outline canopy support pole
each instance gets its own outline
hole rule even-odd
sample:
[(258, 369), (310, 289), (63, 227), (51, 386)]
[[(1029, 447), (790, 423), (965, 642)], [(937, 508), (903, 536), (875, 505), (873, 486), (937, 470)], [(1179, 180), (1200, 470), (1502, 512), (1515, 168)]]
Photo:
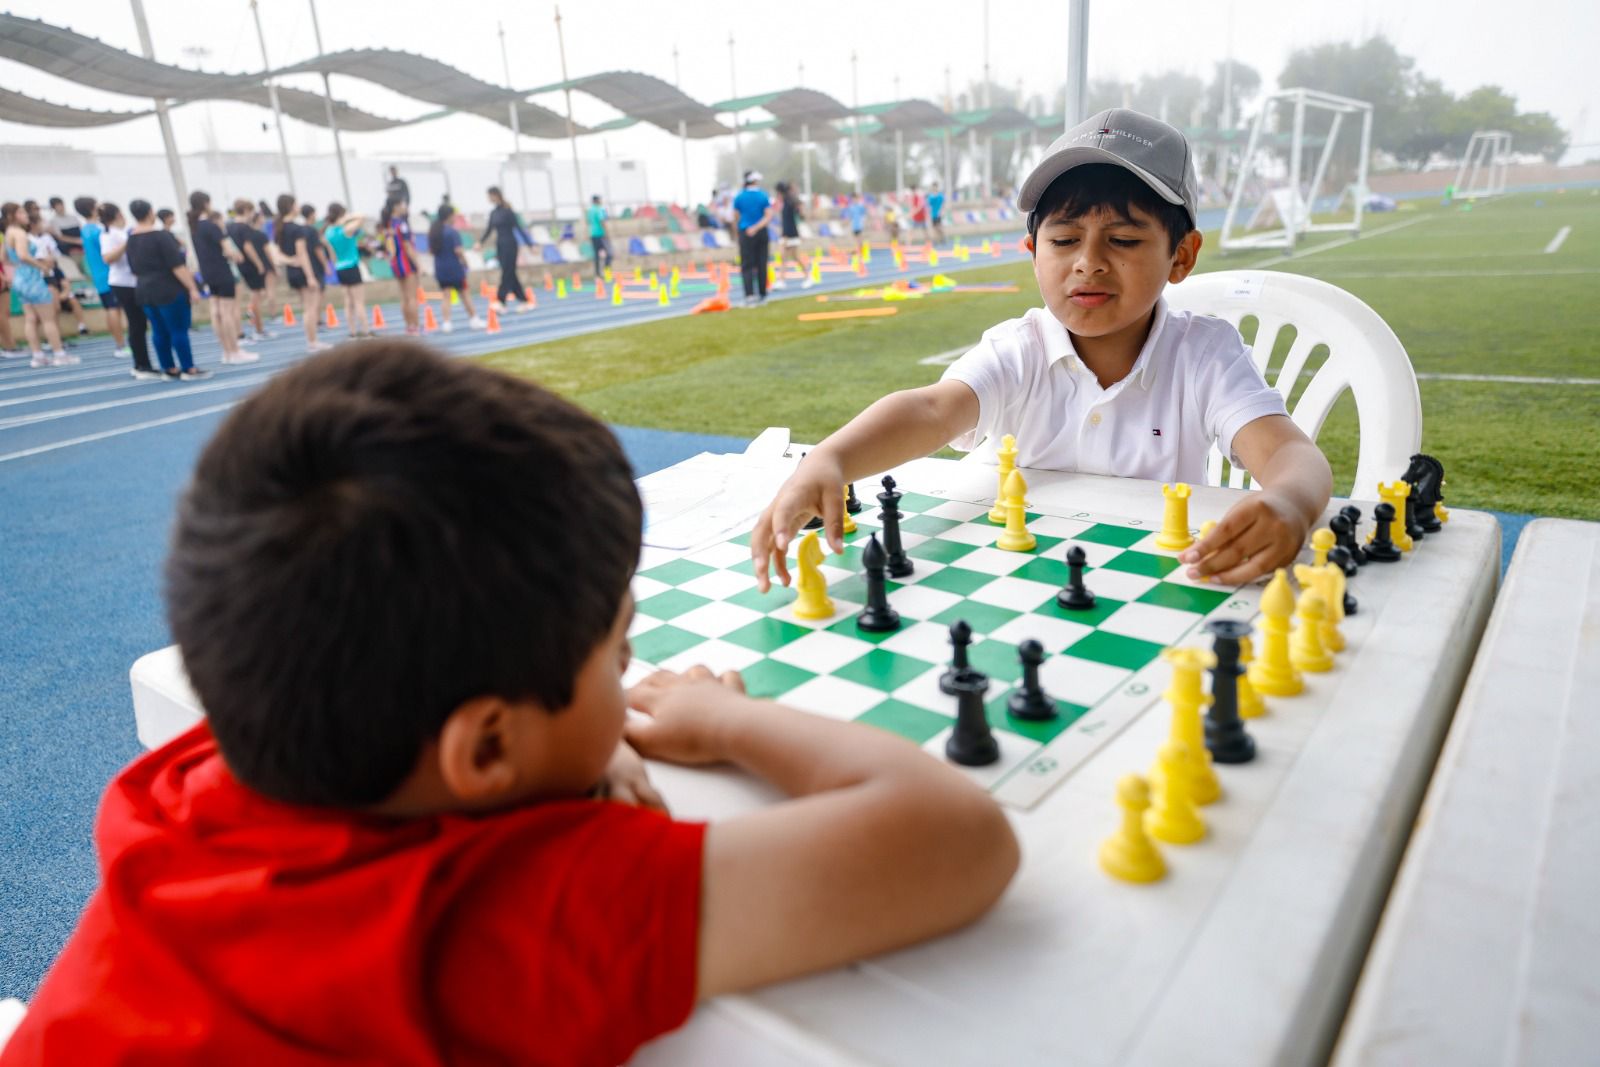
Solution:
[[(279, 99), (274, 78), (268, 76), (266, 80), (280, 147), (280, 155), (290, 195), (296, 196), (294, 178), (286, 142)], [(258, 11), (257, 0), (249, 0), (263, 62), (264, 72), (269, 72), (271, 68)]]
[[(583, 193), (581, 170), (576, 142), (575, 124), (573, 119), (571, 89), (568, 84), (564, 89), (568, 135), (571, 149), (577, 202), (576, 215), (581, 219), (583, 215), (585, 200)], [(562, 21), (558, 4), (555, 8), (555, 19), (561, 68), (561, 76), (564, 84), (569, 81), (564, 48), (564, 37), (562, 29)]]
[[(165, 98), (155, 98), (154, 103), (161, 132), (173, 185), (178, 199), (177, 206), (181, 217), (187, 209), (188, 191), (181, 161), (178, 154)], [(146, 59), (154, 60), (154, 51), (144, 11), (142, 0), (130, 0), (143, 54)]]
[[(508, 101), (509, 118), (513, 135), (514, 156), (519, 182), (520, 203), (526, 207), (528, 203), (528, 196), (520, 142), (520, 118), (518, 108), (519, 100), (513, 99)], [(512, 88), (503, 22), (497, 22), (497, 27), (505, 80), (508, 90)]]

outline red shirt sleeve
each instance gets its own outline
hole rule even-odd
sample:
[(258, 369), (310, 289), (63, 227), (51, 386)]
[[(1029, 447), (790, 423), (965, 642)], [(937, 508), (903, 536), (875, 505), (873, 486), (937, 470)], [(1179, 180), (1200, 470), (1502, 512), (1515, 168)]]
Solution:
[(704, 824), (676, 822), (658, 813), (613, 803), (574, 803), (548, 809), (521, 831), (497, 835), (458, 859), (468, 865), (431, 940), (438, 948), (434, 996), (460, 1061), (613, 1065), (627, 1061), (640, 1044), (685, 1022), (695, 1003)]

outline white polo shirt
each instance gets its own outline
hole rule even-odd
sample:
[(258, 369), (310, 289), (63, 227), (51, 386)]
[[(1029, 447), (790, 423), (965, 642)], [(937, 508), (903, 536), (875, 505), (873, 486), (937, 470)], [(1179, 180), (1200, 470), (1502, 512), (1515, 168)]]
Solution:
[(950, 444), (992, 462), (1001, 437), (1015, 435), (1020, 466), (1204, 485), (1206, 456), (1213, 442), (1231, 460), (1234, 434), (1260, 416), (1287, 414), (1282, 396), (1265, 382), (1235, 327), (1217, 318), (1169, 311), (1164, 297), (1158, 300), (1150, 333), (1128, 376), (1104, 389), (1075, 352), (1069, 332), (1043, 307), (989, 328), (977, 345), (952, 364), (942, 377), (968, 384), (979, 400), (978, 426)]

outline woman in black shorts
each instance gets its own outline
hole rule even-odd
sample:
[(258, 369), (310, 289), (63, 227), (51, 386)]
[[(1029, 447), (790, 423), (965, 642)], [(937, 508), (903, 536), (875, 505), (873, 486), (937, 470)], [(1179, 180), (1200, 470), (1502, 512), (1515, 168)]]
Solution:
[(270, 308), (274, 295), (276, 273), (268, 251), (269, 239), (260, 229), (256, 208), (246, 199), (241, 198), (234, 201), (232, 219), (224, 229), (242, 257), (236, 265), (248, 294), (248, 310), (256, 341), (266, 340), (271, 336), (264, 328), (262, 313), (263, 301)]
[(307, 352), (318, 352), (330, 347), (317, 341), (322, 292), (322, 265), (315, 252), (321, 241), (317, 232), (302, 226), (296, 219), (297, 202), (291, 194), (281, 194), (277, 200), (277, 215), (275, 221), (275, 242), (286, 264), (285, 273), (289, 286), (300, 295)]
[(189, 197), (188, 224), (200, 273), (210, 293), (210, 306), (212, 325), (222, 350), (221, 362), (225, 364), (250, 363), (259, 358), (256, 354), (242, 350), (239, 345), (240, 329), (235, 280), (230, 263), (242, 257), (212, 215), (209, 195), (196, 189)]

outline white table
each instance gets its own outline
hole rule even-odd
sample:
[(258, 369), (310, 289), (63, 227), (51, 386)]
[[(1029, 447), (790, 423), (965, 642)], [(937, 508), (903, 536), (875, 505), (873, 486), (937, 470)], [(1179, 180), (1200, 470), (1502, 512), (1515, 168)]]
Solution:
[(1523, 531), (1421, 812), (1338, 1048), (1338, 1065), (1444, 1063), (1571, 1064), (1600, 1062), (1600, 748), (1600, 524), (1544, 518)]
[[(978, 924), (949, 937), (840, 970), (709, 1003), (681, 1030), (640, 1051), (639, 1064), (967, 1064), (1032, 1063), (1228, 1065), (1318, 1063), (1328, 1054), (1489, 609), (1498, 575), (1499, 528), (1491, 516), (1456, 510), (1447, 529), (1396, 565), (1369, 564), (1351, 586), (1362, 607), (1344, 626), (1349, 644), (1335, 673), (1309, 677), (1306, 695), (1270, 700), (1271, 714), (1250, 724), (1261, 754), (1245, 768), (1220, 768), (1226, 797), (1204, 810), (1212, 831), (1206, 843), (1163, 848), (1171, 872), (1161, 884), (1134, 886), (1112, 881), (1095, 864), (1097, 846), (1119, 821), (1112, 790), (1119, 775), (1146, 769), (1169, 728), (1164, 708), (1139, 717), (1030, 811), (1010, 811), (1024, 850), (1024, 865), (1001, 904)], [(727, 499), (764, 500), (792, 459), (693, 459), (640, 483), (673, 539), (686, 543), (686, 525), (655, 501), (687, 501), (724, 476)], [(1163, 497), (1154, 483), (1051, 472), (1029, 472), (1031, 502), (1160, 522)], [(715, 819), (773, 801), (771, 790), (730, 770), (697, 771), (658, 765), (652, 771), (679, 817)], [(160, 741), (142, 726), (160, 711), (169, 728), (200, 714), (197, 705), (181, 706), (181, 663), (166, 649), (140, 661), (133, 674), (143, 740)], [(903, 489), (976, 500), (993, 490), (993, 467), (922, 459), (895, 472)], [(1219, 517), (1241, 492), (1196, 486), (1191, 503), (1191, 523)], [(715, 511), (713, 541), (725, 537), (732, 504)]]

